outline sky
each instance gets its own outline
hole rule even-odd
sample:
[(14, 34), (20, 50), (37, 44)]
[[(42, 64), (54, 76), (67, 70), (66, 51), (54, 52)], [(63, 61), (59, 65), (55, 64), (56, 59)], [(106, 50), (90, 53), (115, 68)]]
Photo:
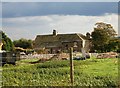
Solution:
[(12, 40), (21, 39), (19, 38), (35, 39), (36, 35), (51, 34), (53, 29), (57, 30), (58, 33), (79, 33), (86, 34), (86, 32), (91, 32), (94, 30), (94, 26), (96, 22), (103, 22), (112, 24), (117, 33), (118, 31), (118, 2), (2, 2), (2, 17), (0, 15), (0, 20), (2, 19), (2, 29)]
[(3, 2), (119, 2), (119, 0), (0, 0)]

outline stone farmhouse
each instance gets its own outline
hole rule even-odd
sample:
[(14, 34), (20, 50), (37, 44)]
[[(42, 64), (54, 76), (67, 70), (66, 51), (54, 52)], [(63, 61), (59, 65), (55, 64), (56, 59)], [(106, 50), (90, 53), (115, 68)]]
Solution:
[(85, 52), (89, 52), (90, 48), (90, 38), (88, 36), (84, 36), (84, 35), (79, 33), (67, 34), (57, 34), (56, 30), (53, 30), (53, 34), (45, 35), (37, 35), (34, 42), (33, 46), (35, 51), (44, 50), (48, 53), (54, 54), (52, 53), (67, 52), (71, 46), (72, 48), (73, 46), (73, 51), (79, 52), (83, 52), (82, 51), (83, 48)]

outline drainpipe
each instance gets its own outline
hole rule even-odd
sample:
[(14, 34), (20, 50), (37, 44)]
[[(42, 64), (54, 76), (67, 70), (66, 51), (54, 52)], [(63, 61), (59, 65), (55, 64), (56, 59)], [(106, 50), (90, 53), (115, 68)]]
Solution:
[(86, 40), (82, 39), (82, 49), (81, 47), (82, 54), (82, 58), (83, 56), (86, 60), (86, 56), (85, 47), (85, 41)]

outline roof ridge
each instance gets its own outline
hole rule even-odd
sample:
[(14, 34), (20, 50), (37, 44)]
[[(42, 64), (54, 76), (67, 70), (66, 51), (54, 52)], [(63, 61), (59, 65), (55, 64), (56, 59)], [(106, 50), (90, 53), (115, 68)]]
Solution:
[[(60, 33), (62, 34), (56, 34), (59, 35), (70, 35), (79, 34), (81, 33), (68, 33), (64, 34)], [(40, 35), (36, 35), (39, 36), (52, 36), (54, 34), (44, 34), (46, 35), (42, 34)]]
[(77, 36), (83, 40), (83, 39), (77, 32)]
[[(77, 32), (77, 36), (83, 40), (86, 40), (86, 36), (82, 34), (78, 34)], [(84, 39), (84, 37), (85, 37), (85, 38)]]

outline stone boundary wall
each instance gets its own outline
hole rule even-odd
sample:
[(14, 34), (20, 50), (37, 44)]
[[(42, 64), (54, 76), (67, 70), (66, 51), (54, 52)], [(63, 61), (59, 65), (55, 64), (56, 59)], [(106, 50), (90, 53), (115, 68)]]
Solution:
[(32, 55), (30, 54), (28, 55), (22, 55), (21, 54), (20, 59), (30, 59), (35, 58), (39, 59), (43, 58), (48, 59), (54, 56), (56, 54), (36, 54)]

